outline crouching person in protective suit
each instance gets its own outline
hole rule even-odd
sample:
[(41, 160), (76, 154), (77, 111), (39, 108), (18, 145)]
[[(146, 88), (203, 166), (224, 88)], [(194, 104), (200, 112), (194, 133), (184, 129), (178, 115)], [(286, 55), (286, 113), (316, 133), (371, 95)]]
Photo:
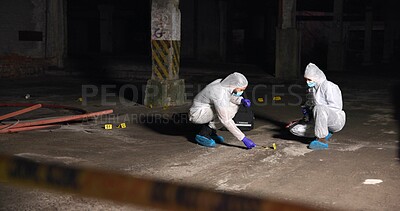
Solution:
[(196, 142), (203, 146), (214, 147), (218, 143), (224, 143), (224, 137), (216, 135), (216, 130), (224, 127), (236, 137), (236, 138), (244, 143), (248, 149), (250, 149), (256, 146), (236, 125), (233, 119), (237, 112), (240, 104), (250, 108), (251, 103), (249, 99), (245, 99), (241, 96), (248, 85), (248, 82), (246, 78), (243, 74), (235, 72), (229, 75), (224, 79), (218, 79), (209, 84), (195, 96), (192, 107), (190, 108), (189, 119), (193, 123), (202, 125), (201, 131), (195, 137)]
[(307, 65), (304, 76), (305, 79), (309, 88), (309, 92), (307, 98), (307, 102), (302, 107), (305, 118), (289, 127), (291, 133), (297, 136), (310, 137), (315, 137), (315, 140), (310, 143), (309, 148), (312, 149), (324, 149), (328, 148), (328, 141), (334, 132), (339, 132), (344, 127), (346, 120), (346, 116), (343, 110), (342, 94), (340, 88), (332, 82), (327, 80), (325, 74), (314, 64), (311, 63)]

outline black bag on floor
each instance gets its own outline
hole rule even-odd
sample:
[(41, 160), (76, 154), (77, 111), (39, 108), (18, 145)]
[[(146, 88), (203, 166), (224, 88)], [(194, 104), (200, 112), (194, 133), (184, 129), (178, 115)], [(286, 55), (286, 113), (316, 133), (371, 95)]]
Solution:
[[(238, 111), (234, 117), (233, 119), (237, 127), (242, 131), (249, 131), (253, 129), (254, 129), (254, 121), (255, 119), (254, 114), (251, 109), (251, 107), (245, 107), (245, 106), (241, 104), (239, 107)], [(223, 130), (225, 131), (228, 130), (224, 127), (223, 127), (219, 130)]]
[(233, 119), (236, 125), (240, 130), (245, 131), (249, 131), (253, 129), (254, 129), (254, 121), (255, 119), (254, 114), (251, 109), (251, 107), (245, 107), (245, 106), (241, 104), (238, 111)]
[[(239, 107), (238, 111), (234, 117), (233, 119), (237, 127), (242, 131), (249, 131), (253, 129), (254, 129), (254, 118), (255, 120), (254, 114), (249, 106), (248, 108), (247, 108), (241, 104)], [(224, 127), (219, 130), (228, 130)]]

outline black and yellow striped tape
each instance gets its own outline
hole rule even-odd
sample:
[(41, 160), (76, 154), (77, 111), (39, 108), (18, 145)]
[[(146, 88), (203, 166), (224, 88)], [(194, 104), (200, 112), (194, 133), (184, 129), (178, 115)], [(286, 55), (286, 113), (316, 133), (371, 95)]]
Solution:
[(170, 40), (151, 40), (152, 52), (152, 68), (154, 76), (160, 80), (171, 79), (176, 79), (178, 78), (180, 62), (180, 41)]
[(236, 211), (245, 210), (280, 210), (295, 211), (316, 210), (305, 206), (272, 200), (219, 192), (212, 190), (173, 183), (134, 177), (120, 173), (64, 166), (65, 165), (39, 163), (25, 158), (0, 155), (0, 181), (9, 182), (13, 184), (44, 188), (93, 197), (155, 208), (159, 208), (167, 210), (219, 210), (232, 210)]

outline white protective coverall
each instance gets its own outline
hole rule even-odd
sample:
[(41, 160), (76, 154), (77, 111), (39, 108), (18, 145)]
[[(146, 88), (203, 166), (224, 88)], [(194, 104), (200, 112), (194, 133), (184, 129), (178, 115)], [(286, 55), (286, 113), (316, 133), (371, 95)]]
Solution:
[[(313, 115), (315, 124), (313, 126), (300, 124), (295, 126), (290, 130), (294, 135), (301, 136), (310, 136), (311, 133), (318, 138), (325, 138), (329, 132), (337, 132), (341, 130), (344, 126), (346, 121), (346, 116), (343, 110), (343, 104), (341, 91), (339, 87), (332, 82), (327, 80), (325, 75), (315, 64), (311, 63), (307, 65), (305, 72), (304, 77), (313, 81), (317, 84), (313, 87), (314, 95), (311, 104), (314, 105), (313, 110)], [(314, 129), (314, 131), (310, 130)]]
[(209, 123), (209, 127), (213, 129), (219, 129), (224, 126), (229, 131), (239, 140), (243, 140), (245, 136), (243, 132), (235, 125), (233, 118), (236, 114), (243, 98), (244, 97), (237, 97), (232, 95), (234, 89), (247, 87), (248, 83), (247, 79), (243, 74), (235, 72), (229, 75), (224, 79), (218, 79), (209, 84), (195, 96), (192, 107), (190, 108), (189, 115), (189, 120), (196, 124), (204, 124)]

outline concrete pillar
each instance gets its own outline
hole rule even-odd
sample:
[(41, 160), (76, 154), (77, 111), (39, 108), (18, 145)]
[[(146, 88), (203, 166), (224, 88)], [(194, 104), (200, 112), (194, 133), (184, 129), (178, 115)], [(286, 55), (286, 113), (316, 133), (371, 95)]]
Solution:
[(327, 69), (331, 71), (343, 71), (345, 63), (345, 43), (343, 37), (343, 0), (334, 0), (333, 20), (331, 24), (331, 29), (330, 33), (328, 46), (327, 65)]
[(67, 30), (66, 25), (67, 27), (66, 20), (67, 20), (66, 13), (66, 2), (63, 0), (52, 0), (47, 2), (46, 27), (46, 38), (45, 42), (46, 48), (45, 53), (45, 57), (49, 59), (50, 65), (55, 66), (59, 68), (64, 68), (64, 61), (66, 53), (66, 38)]
[(392, 56), (393, 58), (394, 48), (394, 25), (393, 20), (392, 20), (388, 17), (385, 18), (384, 29), (384, 46), (383, 50), (382, 61), (383, 63), (387, 63), (391, 62)]
[(228, 24), (227, 19), (228, 3), (225, 1), (219, 1), (219, 13), (220, 33), (219, 51), (219, 55), (221, 59), (222, 62), (226, 62), (227, 56), (227, 34)]
[(114, 9), (112, 5), (98, 5), (98, 7), (100, 18), (100, 49), (102, 53), (112, 53), (113, 51), (113, 33), (112, 35), (113, 27), (113, 15)]
[(300, 45), (299, 38), (300, 34), (296, 26), (296, 0), (280, 0), (279, 13), (279, 17), (278, 26), (276, 32), (276, 54), (275, 67), (276, 77), (286, 79), (295, 79), (299, 77), (300, 67)]
[(173, 106), (182, 105), (186, 101), (185, 92), (184, 79), (179, 79), (180, 57), (181, 31), (181, 16), (179, 8), (179, 0), (152, 0), (151, 23), (151, 38), (152, 60), (152, 73), (151, 78), (147, 83), (144, 104), (148, 106), (153, 106), (157, 107), (164, 106)]
[(384, 3), (385, 9), (385, 13), (384, 34), (384, 45), (382, 58), (382, 62), (385, 63), (389, 63), (393, 60), (392, 59), (394, 53), (394, 49), (395, 41), (394, 43), (395, 35), (395, 16), (397, 11), (396, 10), (395, 1), (393, 0), (388, 0), (385, 5)]
[(366, 6), (365, 17), (365, 21), (364, 40), (364, 44), (363, 61), (363, 65), (371, 65), (372, 63), (372, 43), (373, 23), (373, 15), (372, 6), (368, 4)]

